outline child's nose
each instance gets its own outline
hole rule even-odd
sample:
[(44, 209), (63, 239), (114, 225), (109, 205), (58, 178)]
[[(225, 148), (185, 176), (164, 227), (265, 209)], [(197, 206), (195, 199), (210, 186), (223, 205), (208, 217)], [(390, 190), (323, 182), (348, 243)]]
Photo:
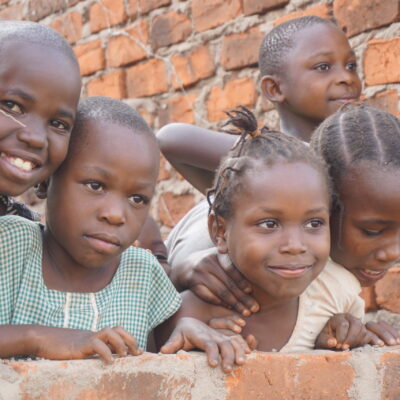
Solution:
[(355, 73), (351, 71), (345, 67), (341, 67), (338, 69), (337, 76), (337, 82), (340, 84), (345, 84), (349, 85), (353, 84), (355, 79), (354, 74)]
[(399, 238), (396, 238), (393, 242), (384, 247), (380, 248), (376, 253), (376, 259), (379, 261), (386, 263), (393, 263), (400, 260), (400, 242)]
[(307, 249), (307, 248), (302, 239), (302, 237), (301, 233), (297, 230), (293, 230), (285, 233), (283, 237), (282, 243), (280, 247), (280, 252), (282, 253), (299, 254), (304, 253)]
[(25, 143), (31, 147), (35, 148), (40, 149), (44, 148), (47, 144), (47, 132), (44, 124), (39, 121), (30, 121), (30, 123), (25, 127), (19, 130), (18, 138)]
[(112, 196), (107, 196), (104, 200), (103, 204), (100, 211), (100, 219), (106, 222), (111, 225), (115, 225), (119, 226), (124, 224), (126, 220), (125, 215), (125, 210), (122, 202), (117, 199), (110, 197)]

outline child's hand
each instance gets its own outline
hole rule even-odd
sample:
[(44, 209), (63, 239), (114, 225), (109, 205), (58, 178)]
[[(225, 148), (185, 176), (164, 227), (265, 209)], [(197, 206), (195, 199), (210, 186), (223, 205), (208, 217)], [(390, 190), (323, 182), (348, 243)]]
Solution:
[(400, 337), (399, 333), (393, 327), (387, 323), (382, 321), (375, 322), (371, 321), (366, 324), (366, 328), (370, 331), (374, 333), (377, 337), (381, 339), (385, 345), (390, 345), (388, 346), (396, 345), (400, 345)]
[[(239, 315), (235, 314), (231, 314), (226, 316), (213, 318), (208, 321), (208, 326), (221, 332), (226, 335), (231, 335), (238, 334), (242, 332), (242, 328), (245, 326), (246, 322)], [(256, 350), (258, 343), (257, 339), (250, 333), (245, 339), (248, 345), (251, 350)]]
[(128, 355), (126, 354), (139, 355), (144, 352), (138, 349), (136, 339), (122, 327), (118, 326), (113, 328), (106, 327), (97, 332), (83, 330), (56, 328), (44, 328), (43, 336), (39, 331), (38, 345), (35, 354), (36, 356), (55, 360), (80, 359), (86, 358), (91, 356), (98, 355), (107, 363), (112, 363), (113, 359), (112, 354), (116, 354), (121, 357)]
[(222, 266), (218, 261), (216, 248), (212, 248), (194, 253), (180, 265), (174, 266), (171, 270), (170, 278), (175, 284), (178, 289), (189, 289), (195, 293), (201, 299), (212, 304), (221, 305), (228, 308), (232, 308), (244, 316), (248, 316), (259, 310), (259, 306), (255, 299), (250, 295), (252, 288), (250, 284), (246, 279), (232, 264), (229, 266)]
[(206, 352), (210, 367), (217, 367), (219, 360), (219, 356), (221, 357), (222, 369), (227, 373), (231, 372), (234, 362), (238, 365), (243, 365), (245, 360), (245, 354), (252, 352), (244, 339), (239, 335), (228, 336), (212, 329), (202, 322), (193, 318), (185, 318), (180, 319), (170, 337), (165, 344), (161, 347), (160, 352), (167, 354), (174, 353), (181, 349), (186, 351), (194, 349), (200, 349)]
[(356, 318), (349, 314), (336, 314), (329, 320), (319, 335), (315, 344), (315, 348), (328, 349), (347, 350), (351, 348), (362, 346), (368, 344), (381, 346), (384, 344), (375, 333), (367, 329), (360, 319)]

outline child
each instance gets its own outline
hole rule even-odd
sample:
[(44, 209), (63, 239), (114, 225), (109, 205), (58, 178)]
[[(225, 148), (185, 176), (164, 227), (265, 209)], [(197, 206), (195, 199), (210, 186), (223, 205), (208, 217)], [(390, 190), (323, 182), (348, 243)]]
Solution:
[[(307, 16), (288, 21), (279, 25), (266, 35), (260, 49), (259, 63), (261, 78), (261, 94), (274, 104), (278, 112), (282, 131), (305, 141), (309, 140), (314, 129), (328, 116), (338, 109), (341, 104), (356, 100), (360, 95), (361, 83), (357, 73), (355, 56), (344, 33), (334, 23), (319, 17)], [(171, 124), (162, 128), (157, 135), (161, 150), (170, 163), (196, 188), (204, 193), (211, 186), (215, 170), (223, 156), (234, 144), (235, 138), (225, 134), (203, 129), (186, 124)], [(172, 269), (170, 277), (178, 287), (193, 286), (192, 271), (187, 269), (187, 258), (195, 251), (212, 247), (212, 242), (207, 233), (206, 221), (207, 205), (203, 202), (193, 209), (172, 231), (167, 241), (168, 257)], [(236, 301), (241, 310), (256, 307), (255, 302), (250, 301), (243, 305)], [(205, 291), (203, 284), (196, 289), (199, 295)], [(237, 289), (243, 294), (240, 285)]]
[[(143, 119), (133, 109), (121, 102), (103, 97), (87, 98), (81, 102), (67, 158), (46, 184), (41, 184), (37, 191), (41, 197), (47, 196), (46, 227), (12, 216), (0, 218), (0, 295), (2, 299), (0, 309), (0, 357), (31, 355), (53, 359), (82, 358), (97, 354), (110, 363), (113, 355), (140, 354), (139, 348), (146, 348), (147, 338), (152, 329), (176, 312), (180, 304), (180, 298), (162, 268), (151, 254), (144, 250), (131, 246), (139, 234), (148, 213), (150, 201), (153, 196), (158, 173), (159, 153), (155, 137)], [(175, 351), (182, 347), (189, 349), (194, 346), (208, 350), (210, 364), (215, 365), (218, 354), (215, 350), (219, 346), (224, 353), (223, 364), (225, 369), (230, 369), (236, 355), (237, 363), (243, 362), (244, 352), (249, 350), (244, 341), (227, 341), (225, 337), (197, 321), (183, 319), (164, 351)], [(208, 340), (214, 344), (214, 349), (209, 348)]]
[(35, 215), (22, 205), (13, 201), (10, 197), (22, 194), (27, 189), (49, 177), (66, 157), (69, 139), (74, 120), (81, 87), (79, 65), (72, 49), (62, 36), (50, 28), (33, 22), (11, 21), (0, 21), (0, 51), (1, 55), (0, 68), (0, 215), (16, 214), (35, 220)]
[[(252, 284), (254, 294), (260, 305), (260, 311), (248, 317), (242, 335), (253, 334), (258, 340), (258, 349), (264, 351), (278, 350), (287, 352), (307, 350), (314, 347), (315, 339), (329, 318), (335, 313), (352, 312), (361, 317), (363, 313), (363, 305), (357, 294), (360, 286), (356, 279), (344, 269), (333, 265), (323, 270), (328, 258), (330, 246), (329, 223), (330, 195), (328, 175), (325, 165), (301, 140), (276, 132), (257, 131), (257, 121), (247, 109), (231, 114), (231, 121), (251, 138), (241, 137), (240, 141), (228, 154), (219, 167), (214, 187), (209, 191), (210, 212), (209, 222), (210, 232), (222, 262), (233, 263)], [(227, 315), (226, 308), (206, 303), (188, 291), (183, 293), (183, 305), (177, 315), (193, 316), (206, 322), (210, 319)], [(365, 341), (372, 338), (364, 331), (360, 333)]]

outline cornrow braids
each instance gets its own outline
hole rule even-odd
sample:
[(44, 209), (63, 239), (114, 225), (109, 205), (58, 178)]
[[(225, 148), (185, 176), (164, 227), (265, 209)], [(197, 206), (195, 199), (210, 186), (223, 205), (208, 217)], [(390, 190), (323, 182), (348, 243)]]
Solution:
[(312, 137), (310, 146), (327, 162), (335, 193), (343, 176), (350, 167), (361, 162), (373, 162), (378, 166), (400, 168), (400, 120), (393, 115), (389, 113), (361, 103), (344, 105), (334, 114), (329, 117), (317, 128)]
[(259, 65), (261, 76), (268, 75), (279, 75), (284, 68), (284, 64), (285, 58), (290, 50), (295, 46), (297, 34), (302, 30), (314, 25), (322, 24), (332, 26), (338, 29), (337, 25), (332, 21), (316, 16), (305, 16), (299, 18), (293, 19), (285, 22), (273, 28), (264, 38), (261, 45), (259, 53)]
[(305, 143), (293, 137), (277, 131), (271, 131), (265, 126), (258, 130), (256, 118), (251, 111), (244, 106), (240, 106), (240, 108), (227, 113), (230, 118), (227, 124), (233, 125), (234, 129), (226, 131), (229, 133), (240, 134), (240, 138), (221, 163), (217, 171), (214, 186), (207, 192), (207, 199), (210, 207), (210, 211), (226, 219), (232, 216), (233, 206), (236, 195), (242, 191), (244, 183), (244, 177), (261, 168), (268, 168), (278, 162), (305, 162), (321, 172), (327, 183), (328, 190), (331, 190), (326, 166), (322, 159), (314, 154)]

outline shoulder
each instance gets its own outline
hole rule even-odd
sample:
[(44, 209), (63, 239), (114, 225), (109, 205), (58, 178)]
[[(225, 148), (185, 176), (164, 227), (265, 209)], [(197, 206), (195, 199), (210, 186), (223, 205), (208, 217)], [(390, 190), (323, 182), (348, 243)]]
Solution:
[(41, 236), (41, 229), (39, 224), (21, 217), (12, 215), (0, 217), (0, 232), (1, 242), (2, 246), (5, 242), (14, 242), (19, 243), (26, 240), (33, 239), (37, 238)]

